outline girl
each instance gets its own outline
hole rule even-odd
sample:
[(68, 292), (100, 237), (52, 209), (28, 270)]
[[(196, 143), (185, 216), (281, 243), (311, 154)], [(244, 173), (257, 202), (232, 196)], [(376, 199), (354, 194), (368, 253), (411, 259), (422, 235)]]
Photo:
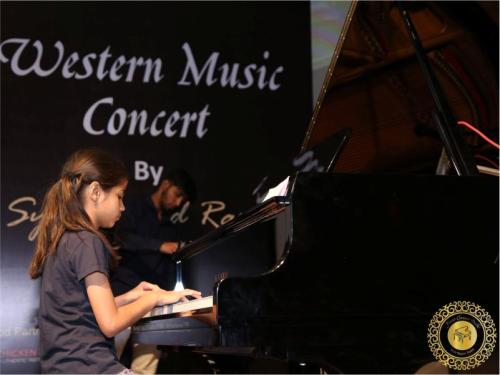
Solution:
[(35, 278), (42, 276), (39, 315), (40, 341), (40, 360), (42, 373), (114, 373), (129, 372), (119, 362), (115, 353), (112, 337), (138, 320), (155, 306), (186, 300), (187, 295), (199, 298), (201, 293), (191, 290), (178, 292), (162, 290), (155, 285), (143, 282), (126, 294), (114, 297), (108, 281), (110, 261), (114, 263), (118, 259), (114, 250), (98, 228), (112, 228), (125, 208), (122, 201), (128, 180), (124, 165), (107, 153), (97, 150), (81, 150), (72, 155), (64, 166), (60, 178), (47, 193), (44, 200), (35, 251), (30, 267), (30, 277)]

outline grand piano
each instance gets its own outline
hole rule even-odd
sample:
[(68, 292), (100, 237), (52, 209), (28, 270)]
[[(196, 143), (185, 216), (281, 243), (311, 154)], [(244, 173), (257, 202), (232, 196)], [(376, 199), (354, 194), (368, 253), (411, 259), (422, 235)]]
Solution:
[[(271, 359), (290, 364), (283, 372), (294, 372), (302, 366), (309, 372), (317, 370), (326, 373), (411, 373), (436, 360), (429, 349), (427, 333), (432, 316), (444, 305), (457, 301), (472, 301), (488, 311), (498, 328), (499, 292), (499, 251), (498, 178), (465, 171), (455, 164), (456, 169), (440, 175), (429, 173), (345, 173), (292, 171), (285, 194), (268, 199), (240, 214), (233, 220), (187, 245), (175, 255), (185, 287), (201, 290), (206, 298), (189, 311), (174, 312), (172, 308), (158, 307), (133, 327), (132, 336), (135, 341), (177, 350), (181, 348), (215, 358), (237, 357)], [(494, 353), (481, 372), (498, 372), (498, 348)], [(319, 100), (324, 99), (331, 76), (331, 68)], [(256, 372), (255, 368), (228, 369), (228, 372)], [(320, 117), (321, 103), (316, 108), (312, 126)], [(351, 17), (355, 9), (351, 7), (346, 17)], [(312, 125), (306, 138), (311, 141)], [(339, 56), (334, 52), (332, 62)]]

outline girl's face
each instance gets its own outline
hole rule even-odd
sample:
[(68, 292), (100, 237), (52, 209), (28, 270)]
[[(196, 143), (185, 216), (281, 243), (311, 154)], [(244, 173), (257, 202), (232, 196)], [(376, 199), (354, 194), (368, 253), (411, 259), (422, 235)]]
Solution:
[(95, 225), (99, 228), (112, 228), (120, 218), (121, 214), (125, 209), (123, 202), (124, 193), (128, 183), (126, 180), (120, 184), (106, 191), (101, 190), (95, 206)]

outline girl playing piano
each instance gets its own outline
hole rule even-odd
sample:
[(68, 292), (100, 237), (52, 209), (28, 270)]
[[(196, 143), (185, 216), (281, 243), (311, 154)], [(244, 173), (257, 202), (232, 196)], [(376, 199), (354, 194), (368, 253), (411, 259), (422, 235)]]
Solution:
[(200, 293), (192, 290), (185, 290), (180, 292), (166, 291), (153, 284), (143, 282), (127, 293), (114, 298), (109, 283), (109, 264), (117, 261), (115, 250), (101, 233), (99, 228), (112, 228), (125, 208), (122, 200), (128, 181), (124, 165), (106, 152), (97, 150), (82, 150), (73, 154), (64, 165), (60, 178), (48, 191), (44, 200), (35, 251), (29, 270), (31, 278), (41, 277), (41, 286), (39, 315), (41, 368), (43, 373), (126, 373), (130, 371), (122, 366), (116, 357), (112, 337), (138, 320), (155, 306), (186, 300), (186, 296), (200, 297)]

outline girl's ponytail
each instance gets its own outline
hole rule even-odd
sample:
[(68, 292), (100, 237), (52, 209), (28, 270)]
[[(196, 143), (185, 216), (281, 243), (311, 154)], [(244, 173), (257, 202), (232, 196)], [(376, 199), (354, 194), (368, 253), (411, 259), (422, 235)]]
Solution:
[(42, 206), (42, 215), (38, 225), (38, 234), (35, 245), (35, 252), (30, 265), (29, 272), (31, 278), (36, 278), (40, 276), (42, 266), (48, 249), (45, 245), (51, 243), (50, 239), (57, 237), (56, 230), (54, 223), (58, 213), (58, 198), (60, 187), (60, 181), (58, 181), (49, 189), (44, 198)]
[(122, 163), (103, 150), (79, 150), (71, 156), (65, 164), (60, 178), (49, 190), (46, 194), (43, 202), (41, 216), (38, 226), (38, 235), (35, 246), (35, 251), (29, 269), (30, 278), (36, 278), (41, 275), (46, 258), (50, 254), (55, 253), (58, 243), (65, 231), (89, 231), (100, 237), (111, 254), (114, 261), (118, 258), (115, 250), (103, 234), (92, 225), (91, 221), (83, 207), (81, 194), (83, 187), (97, 180), (105, 191), (115, 186), (127, 179), (126, 169)]

